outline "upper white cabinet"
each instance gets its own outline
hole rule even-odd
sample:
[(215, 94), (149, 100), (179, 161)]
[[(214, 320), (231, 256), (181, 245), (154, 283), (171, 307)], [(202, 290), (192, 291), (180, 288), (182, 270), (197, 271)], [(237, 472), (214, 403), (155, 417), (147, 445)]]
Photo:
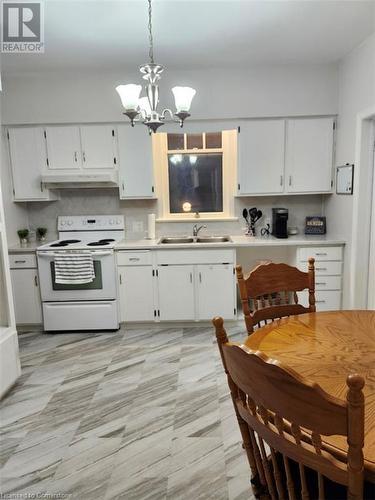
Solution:
[(309, 118), (307, 119), (295, 119), (287, 121), (286, 162), (287, 190), (290, 193), (330, 192), (332, 188), (333, 148), (334, 118)]
[(79, 169), (82, 165), (82, 161), (80, 135), (80, 131), (78, 126), (53, 126), (45, 128), (45, 134), (47, 143), (48, 161), (48, 165), (50, 169)]
[(41, 174), (47, 163), (47, 158), (44, 134), (42, 127), (8, 128), (8, 133), (13, 183), (14, 201), (47, 201), (55, 198), (41, 181)]
[(119, 125), (118, 130), (119, 166), (119, 190), (121, 199), (144, 198), (154, 198), (154, 193), (153, 161), (152, 156), (152, 139), (143, 125), (132, 128), (126, 125)]
[(115, 143), (115, 127), (110, 125), (89, 125), (80, 127), (82, 148), (82, 160), (83, 168), (88, 169), (112, 169), (116, 167), (117, 161), (117, 157)]
[(284, 190), (284, 168), (285, 146), (285, 120), (259, 120), (249, 121), (241, 125), (238, 137), (239, 145), (239, 165), (238, 186), (239, 194), (269, 194), (282, 193)]
[(334, 128), (334, 117), (327, 118), (311, 118), (260, 120), (251, 120), (241, 124), (239, 138), (238, 189), (238, 196), (282, 194), (327, 193), (332, 191)]

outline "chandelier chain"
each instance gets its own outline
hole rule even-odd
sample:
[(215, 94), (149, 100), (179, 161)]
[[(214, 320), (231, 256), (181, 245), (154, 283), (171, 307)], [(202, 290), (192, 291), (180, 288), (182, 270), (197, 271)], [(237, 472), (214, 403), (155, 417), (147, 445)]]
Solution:
[(149, 41), (149, 55), (150, 61), (153, 65), (154, 64), (154, 60), (153, 43), (152, 24), (152, 6), (151, 4), (152, 0), (148, 0), (148, 21)]

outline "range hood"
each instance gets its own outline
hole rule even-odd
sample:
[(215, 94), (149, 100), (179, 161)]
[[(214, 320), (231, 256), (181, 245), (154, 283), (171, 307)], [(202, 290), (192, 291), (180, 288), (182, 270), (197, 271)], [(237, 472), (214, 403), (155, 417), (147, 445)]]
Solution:
[(100, 187), (117, 187), (118, 183), (117, 172), (80, 173), (54, 173), (47, 173), (41, 176), (41, 180), (48, 188), (80, 188), (85, 187), (89, 188)]

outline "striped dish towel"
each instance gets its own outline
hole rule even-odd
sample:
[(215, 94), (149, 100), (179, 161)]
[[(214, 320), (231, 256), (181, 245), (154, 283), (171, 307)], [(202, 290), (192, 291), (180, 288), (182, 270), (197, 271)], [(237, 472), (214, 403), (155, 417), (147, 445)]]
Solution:
[(91, 283), (95, 278), (95, 274), (92, 253), (89, 251), (69, 251), (65, 252), (60, 252), (54, 256), (55, 278), (55, 283), (60, 284), (80, 284)]

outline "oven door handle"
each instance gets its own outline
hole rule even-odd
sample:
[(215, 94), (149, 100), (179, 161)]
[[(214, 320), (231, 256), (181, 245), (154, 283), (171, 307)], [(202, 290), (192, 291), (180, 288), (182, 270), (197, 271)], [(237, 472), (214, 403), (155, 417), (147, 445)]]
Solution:
[[(92, 251), (91, 254), (94, 257), (108, 256), (113, 255), (113, 252), (109, 251), (102, 251), (104, 252), (96, 251)], [(59, 255), (61, 253), (49, 252), (38, 252), (38, 257), (54, 257)]]

